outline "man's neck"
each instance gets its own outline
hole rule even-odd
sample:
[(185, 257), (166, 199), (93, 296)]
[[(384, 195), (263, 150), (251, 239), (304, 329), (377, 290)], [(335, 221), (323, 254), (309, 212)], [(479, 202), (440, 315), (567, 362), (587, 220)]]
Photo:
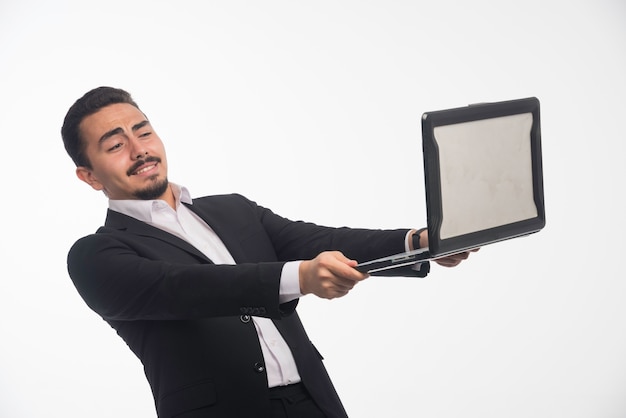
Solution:
[(176, 201), (173, 190), (172, 189), (172, 185), (168, 184), (167, 190), (165, 192), (160, 198), (160, 199), (165, 201), (173, 210), (176, 210)]

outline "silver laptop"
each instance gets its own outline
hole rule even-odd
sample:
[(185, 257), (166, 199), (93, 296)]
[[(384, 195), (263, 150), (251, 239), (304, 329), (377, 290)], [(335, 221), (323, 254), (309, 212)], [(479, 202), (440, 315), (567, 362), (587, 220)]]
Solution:
[(484, 103), (458, 108), (423, 113), (422, 119), (422, 138), (429, 247), (358, 264), (357, 269), (371, 274), (446, 256), (540, 231), (545, 226), (539, 100), (534, 97), (495, 103)]

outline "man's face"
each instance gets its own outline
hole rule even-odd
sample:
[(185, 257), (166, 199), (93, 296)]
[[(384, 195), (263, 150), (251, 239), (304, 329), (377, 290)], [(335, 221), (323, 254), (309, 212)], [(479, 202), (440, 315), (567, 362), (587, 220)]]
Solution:
[(86, 155), (92, 168), (78, 167), (76, 171), (78, 177), (90, 185), (96, 190), (103, 190), (110, 199), (160, 199), (168, 190), (166, 157), (163, 144), (145, 116), (140, 110), (129, 104), (121, 103), (107, 106), (93, 114), (84, 118), (80, 125), (80, 132), (85, 145)]

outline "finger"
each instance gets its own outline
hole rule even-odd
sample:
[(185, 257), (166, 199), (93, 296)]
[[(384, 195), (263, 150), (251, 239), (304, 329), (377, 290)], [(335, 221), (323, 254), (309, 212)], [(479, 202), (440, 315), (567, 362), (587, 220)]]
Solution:
[(353, 289), (356, 284), (360, 282), (357, 280), (348, 279), (336, 276), (332, 279), (333, 286), (334, 285), (340, 289), (348, 290), (348, 291)]
[(338, 289), (331, 292), (330, 291), (326, 297), (327, 299), (331, 299), (343, 297), (349, 293), (349, 290), (340, 290)]
[(333, 253), (334, 259), (329, 262), (326, 266), (331, 273), (338, 278), (345, 279), (352, 281), (360, 281), (366, 278), (368, 275), (359, 271), (354, 268), (358, 263), (354, 260), (349, 259), (339, 252)]
[(436, 263), (438, 264), (445, 267), (454, 267), (461, 263), (458, 261), (447, 259), (439, 259), (434, 261), (438, 262)]
[(320, 283), (321, 291), (324, 298), (330, 299), (343, 296), (350, 292), (353, 288), (358, 282), (349, 280), (341, 279), (332, 275), (331, 277), (328, 277)]
[(459, 261), (459, 262), (468, 258), (469, 256), (469, 252), (466, 251), (466, 252), (457, 253), (446, 257), (445, 258), (452, 260)]
[(446, 267), (453, 267), (459, 265), (462, 261), (468, 259), (470, 252), (474, 252), (478, 250), (477, 248), (476, 250), (472, 250), (460, 253), (455, 254), (438, 259), (434, 260), (439, 264)]

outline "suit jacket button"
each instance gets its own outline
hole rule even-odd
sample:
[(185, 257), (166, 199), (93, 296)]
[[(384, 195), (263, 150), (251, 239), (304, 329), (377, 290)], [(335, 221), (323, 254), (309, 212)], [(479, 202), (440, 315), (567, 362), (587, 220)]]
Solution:
[(249, 315), (242, 315), (240, 318), (241, 322), (244, 323), (249, 323), (251, 318)]
[(258, 362), (254, 364), (254, 370), (258, 373), (262, 373), (265, 371), (265, 367), (264, 366), (261, 362)]

